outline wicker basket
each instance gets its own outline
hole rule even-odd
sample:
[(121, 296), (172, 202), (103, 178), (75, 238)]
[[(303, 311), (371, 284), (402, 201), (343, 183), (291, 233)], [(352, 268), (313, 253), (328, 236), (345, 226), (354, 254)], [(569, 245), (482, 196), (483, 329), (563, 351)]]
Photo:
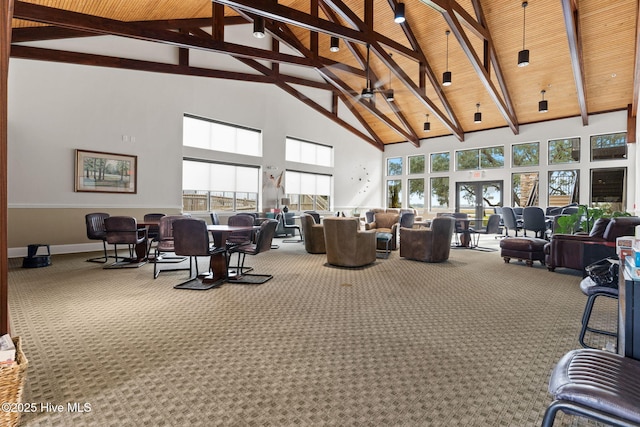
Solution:
[[(22, 350), (20, 337), (12, 337), (16, 348), (16, 364), (10, 367), (6, 367), (0, 368), (0, 402), (4, 403), (17, 404), (22, 403), (22, 398), (28, 362)], [(21, 407), (12, 407), (10, 411), (0, 410), (0, 426), (14, 427), (19, 424), (21, 412)]]

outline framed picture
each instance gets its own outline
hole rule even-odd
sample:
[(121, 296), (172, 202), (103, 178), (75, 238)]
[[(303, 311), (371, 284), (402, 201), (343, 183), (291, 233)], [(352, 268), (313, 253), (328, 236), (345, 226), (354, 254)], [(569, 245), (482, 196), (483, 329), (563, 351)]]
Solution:
[(131, 155), (101, 152), (88, 151), (76, 149), (75, 170), (75, 192), (129, 193), (133, 194), (137, 193), (137, 156)]

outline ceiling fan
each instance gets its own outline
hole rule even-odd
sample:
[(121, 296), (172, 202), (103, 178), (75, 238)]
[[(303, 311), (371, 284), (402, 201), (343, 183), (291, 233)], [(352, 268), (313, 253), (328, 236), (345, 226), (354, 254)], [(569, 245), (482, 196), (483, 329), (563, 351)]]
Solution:
[(381, 93), (385, 96), (386, 100), (390, 102), (394, 100), (394, 92), (392, 88), (385, 90), (374, 89), (371, 84), (370, 73), (370, 46), (367, 42), (366, 70), (366, 87), (362, 89), (360, 97), (364, 99), (373, 99), (375, 92)]

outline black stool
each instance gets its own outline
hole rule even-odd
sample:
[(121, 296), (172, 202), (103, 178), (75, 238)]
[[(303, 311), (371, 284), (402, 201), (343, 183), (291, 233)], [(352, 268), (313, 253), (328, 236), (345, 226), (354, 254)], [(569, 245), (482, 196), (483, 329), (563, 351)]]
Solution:
[(587, 277), (581, 281), (580, 286), (582, 292), (588, 297), (582, 319), (582, 326), (579, 337), (580, 344), (585, 348), (597, 348), (586, 344), (584, 340), (586, 332), (589, 331), (593, 333), (616, 337), (616, 349), (618, 336), (617, 332), (603, 330), (592, 328), (588, 326), (591, 315), (596, 298), (601, 296), (619, 300), (619, 290), (617, 286), (613, 287), (597, 285), (591, 278)]
[[(27, 257), (24, 257), (22, 267), (25, 268), (34, 268), (45, 267), (51, 265), (50, 248), (48, 244), (31, 244), (27, 246)], [(36, 255), (40, 247), (45, 247), (47, 251), (46, 255)]]
[(640, 426), (640, 361), (601, 350), (587, 349), (577, 349), (566, 354), (560, 360), (552, 372), (548, 389), (554, 400), (548, 407), (544, 415), (542, 427), (552, 427), (558, 410), (571, 415), (578, 415), (614, 426)]

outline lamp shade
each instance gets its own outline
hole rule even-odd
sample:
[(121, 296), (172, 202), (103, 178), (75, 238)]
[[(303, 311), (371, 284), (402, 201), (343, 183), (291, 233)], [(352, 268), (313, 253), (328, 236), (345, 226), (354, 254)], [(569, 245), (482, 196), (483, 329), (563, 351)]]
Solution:
[(405, 4), (403, 3), (398, 3), (395, 10), (394, 18), (394, 22), (398, 23), (402, 23), (405, 22)]
[(428, 122), (424, 122), (424, 128), (423, 126), (424, 131), (430, 131), (430, 122), (426, 121)]
[(525, 49), (518, 52), (518, 66), (521, 67), (527, 66), (529, 63), (529, 49)]
[(451, 85), (452, 77), (452, 73), (449, 71), (445, 71), (443, 74), (443, 80), (442, 85), (445, 86), (449, 86)]
[(265, 28), (264, 19), (261, 17), (257, 17), (254, 19), (253, 26), (253, 36), (257, 38), (264, 38), (265, 36)]
[(548, 101), (546, 100), (542, 100), (540, 101), (539, 102), (539, 112), (547, 112), (548, 110)]
[(332, 36), (330, 40), (330, 51), (333, 52), (338, 52), (340, 48), (339, 47), (339, 41), (338, 37)]
[(480, 112), (476, 112), (474, 115), (474, 123), (481, 123), (482, 121), (482, 113)]

